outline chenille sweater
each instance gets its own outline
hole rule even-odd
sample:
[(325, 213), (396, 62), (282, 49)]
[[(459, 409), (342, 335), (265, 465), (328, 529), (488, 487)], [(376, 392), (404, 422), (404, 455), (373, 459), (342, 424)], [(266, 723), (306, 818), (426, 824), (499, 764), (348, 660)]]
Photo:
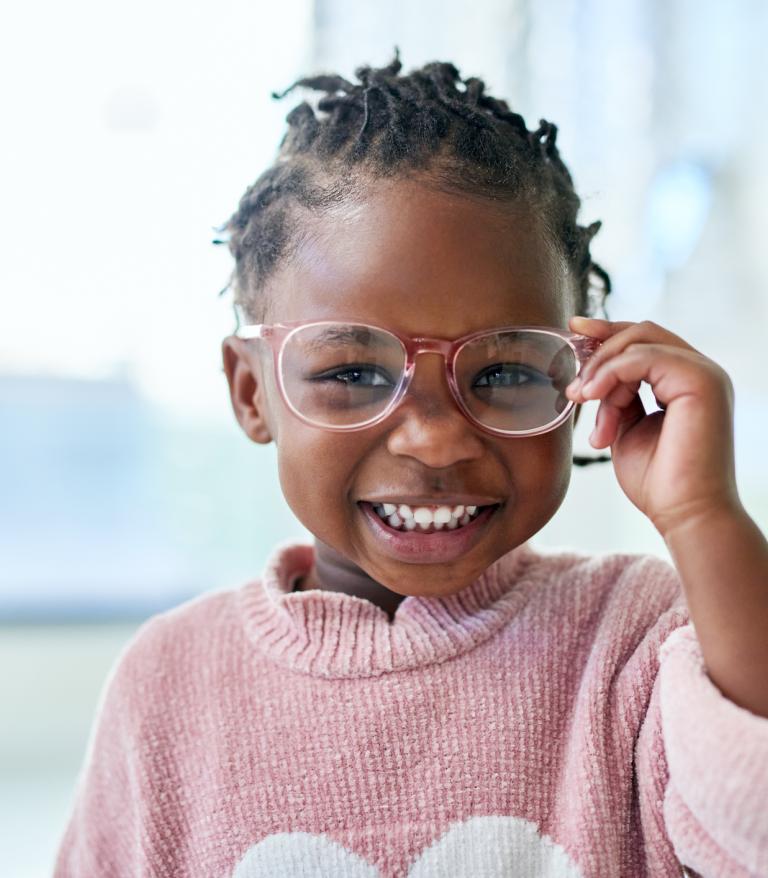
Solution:
[(520, 545), (457, 594), (441, 598), (405, 597), (391, 622), (384, 610), (362, 598), (324, 590), (292, 591), (293, 585), (313, 565), (314, 545), (287, 540), (275, 548), (259, 579), (197, 597), (145, 621), (124, 647), (104, 684), (55, 864), (54, 878), (111, 878), (121, 876), (220, 878), (503, 878), (633, 878), (637, 876), (768, 876), (768, 721), (725, 698), (708, 676), (678, 576), (666, 560), (639, 554), (592, 555)]

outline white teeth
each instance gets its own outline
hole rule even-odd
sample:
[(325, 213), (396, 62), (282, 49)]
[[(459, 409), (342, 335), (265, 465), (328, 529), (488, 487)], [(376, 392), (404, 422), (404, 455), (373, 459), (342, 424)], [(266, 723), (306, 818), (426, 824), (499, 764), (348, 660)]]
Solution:
[(387, 503), (373, 505), (375, 512), (393, 528), (410, 531), (416, 528), (423, 532), (430, 530), (436, 531), (444, 528), (452, 530), (471, 522), (480, 508), (476, 505), (439, 506), (432, 508), (422, 506), (413, 508), (406, 504), (399, 505)]
[[(465, 513), (465, 507), (460, 505), (453, 508), (446, 506), (440, 506), (435, 509), (427, 507), (416, 507), (415, 509), (401, 504), (399, 511), (401, 518), (413, 517), (417, 523), (427, 525), (431, 523), (439, 523), (446, 524), (450, 521), (452, 517), (459, 518)], [(466, 512), (472, 514), (476, 511), (478, 507), (466, 507)]]

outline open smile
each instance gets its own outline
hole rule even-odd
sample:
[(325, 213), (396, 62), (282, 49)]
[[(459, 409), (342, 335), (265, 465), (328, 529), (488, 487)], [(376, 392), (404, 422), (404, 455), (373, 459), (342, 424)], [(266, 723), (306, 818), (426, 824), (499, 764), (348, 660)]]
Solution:
[(361, 508), (370, 531), (381, 548), (397, 560), (413, 563), (441, 563), (453, 561), (470, 551), (482, 538), (503, 504), (467, 508), (474, 511), (468, 513), (465, 509), (460, 517), (454, 516), (447, 522), (430, 523), (425, 530), (412, 519), (396, 516), (394, 526), (374, 509), (374, 505), (367, 501), (359, 501), (357, 505)]

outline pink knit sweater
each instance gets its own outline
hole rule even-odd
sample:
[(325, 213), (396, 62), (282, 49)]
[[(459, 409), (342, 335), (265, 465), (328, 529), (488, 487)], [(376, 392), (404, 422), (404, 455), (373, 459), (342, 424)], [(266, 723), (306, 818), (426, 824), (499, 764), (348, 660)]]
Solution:
[(312, 564), (314, 546), (286, 541), (275, 548), (261, 579), (196, 598), (146, 621), (123, 650), (105, 684), (55, 867), (55, 878), (138, 876), (213, 878), (326, 878), (449, 878), (679, 876), (686, 873), (721, 878), (768, 875), (768, 721), (726, 700), (707, 676), (676, 571), (666, 561), (627, 553), (596, 556), (519, 546), (454, 597), (403, 599), (392, 622), (373, 602), (326, 591), (291, 592), (292, 582)]

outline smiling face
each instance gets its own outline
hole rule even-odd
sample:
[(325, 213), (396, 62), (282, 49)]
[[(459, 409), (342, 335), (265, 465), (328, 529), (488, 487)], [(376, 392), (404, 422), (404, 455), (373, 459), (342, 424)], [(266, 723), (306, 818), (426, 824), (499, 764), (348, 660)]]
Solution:
[[(489, 565), (540, 530), (560, 507), (570, 481), (573, 416), (551, 432), (526, 438), (506, 438), (485, 433), (467, 420), (451, 396), (442, 357), (428, 353), (417, 357), (413, 383), (397, 409), (382, 422), (358, 432), (333, 432), (307, 425), (294, 416), (281, 400), (266, 343), (229, 338), (223, 342), (224, 360), (235, 412), (243, 429), (255, 442), (277, 442), (281, 488), (292, 511), (323, 547), (343, 561), (347, 574), (355, 570), (399, 595), (437, 596), (454, 593), (476, 579)], [(265, 322), (312, 320), (358, 320), (413, 335), (453, 339), (477, 330), (510, 325), (539, 325), (566, 328), (576, 300), (575, 285), (563, 261), (528, 211), (497, 208), (485, 200), (437, 192), (411, 180), (374, 182), (364, 201), (336, 208), (333, 214), (307, 220), (309, 233), (295, 255), (276, 272), (267, 291), (273, 304)], [(404, 562), (384, 551), (358, 501), (374, 496), (474, 494), (503, 500), (474, 546), (451, 563)]]

